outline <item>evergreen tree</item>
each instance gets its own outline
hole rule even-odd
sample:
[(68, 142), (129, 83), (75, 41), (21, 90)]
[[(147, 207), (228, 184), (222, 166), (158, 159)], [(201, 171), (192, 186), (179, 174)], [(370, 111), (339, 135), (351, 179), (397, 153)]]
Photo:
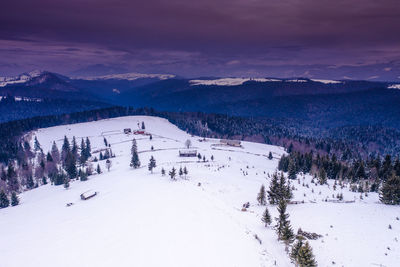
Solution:
[(317, 263), (313, 254), (312, 249), (308, 242), (306, 241), (304, 245), (302, 245), (298, 251), (298, 253), (296, 263), (297, 263), (299, 267), (316, 267), (317, 265)]
[(145, 130), (145, 125), (144, 121), (142, 121), (141, 128), (143, 130)]
[(153, 173), (153, 170), (156, 166), (156, 161), (152, 155), (149, 161), (148, 168), (151, 173)]
[(172, 180), (176, 180), (176, 169), (173, 167), (171, 171), (170, 170), (169, 175), (171, 179)]
[(298, 256), (300, 248), (303, 246), (303, 239), (305, 239), (301, 236), (298, 236), (297, 239), (296, 243), (294, 243), (291, 250), (290, 255), (289, 255), (292, 261), (297, 264)]
[(77, 145), (75, 136), (73, 136), (72, 142), (72, 146), (71, 150), (72, 154), (76, 160), (77, 158), (78, 160), (78, 147)]
[(400, 203), (400, 177), (398, 176), (392, 175), (388, 180), (384, 182), (381, 190), (380, 191), (380, 201), (385, 204), (395, 205), (399, 205)]
[(257, 196), (257, 200), (260, 205), (266, 205), (266, 193), (264, 185), (262, 185), (259, 192)]
[(291, 159), (289, 159), (288, 174), (288, 178), (291, 179), (296, 179), (296, 175), (297, 175), (296, 171), (296, 167), (294, 159), (289, 158)]
[(101, 173), (101, 169), (99, 164), (97, 164), (96, 172), (99, 174)]
[(162, 168), (161, 171), (162, 176), (165, 176), (165, 172), (166, 173), (164, 168)]
[(70, 179), (67, 177), (65, 177), (64, 182), (64, 188), (67, 189), (70, 187)]
[(54, 185), (58, 186), (59, 185), (63, 184), (65, 181), (66, 176), (62, 169), (60, 168), (56, 174), (55, 173), (54, 181)]
[(183, 175), (183, 171), (182, 167), (180, 167), (179, 172), (179, 176), (182, 177)]
[(214, 161), (214, 157), (215, 156), (211, 155), (211, 161)]
[(269, 152), (268, 159), (270, 160), (274, 159), (273, 158), (272, 152)]
[(272, 175), (272, 180), (271, 180), (268, 192), (268, 199), (270, 203), (271, 204), (273, 205), (278, 203), (279, 197), (279, 189), (278, 176), (276, 172)]
[(9, 206), (10, 202), (5, 192), (3, 191), (1, 191), (0, 194), (0, 208), (5, 208)]
[(91, 156), (91, 145), (90, 141), (88, 137), (86, 137), (86, 150), (85, 148), (86, 157), (88, 160)]
[(106, 138), (104, 136), (104, 143), (106, 147), (108, 146), (108, 142)]
[(8, 187), (10, 191), (18, 191), (19, 189), (19, 183), (17, 174), (11, 161), (10, 161), (7, 168), (7, 173)]
[(80, 181), (87, 181), (88, 179), (88, 173), (83, 170), (80, 170), (79, 173)]
[(185, 180), (188, 174), (188, 168), (187, 170), (186, 165), (183, 170), (183, 174), (185, 175)]
[(32, 175), (29, 175), (27, 178), (27, 188), (30, 189), (34, 188), (35, 185), (33, 179)]
[(67, 157), (66, 155), (65, 165), (65, 169), (68, 175), (68, 177), (72, 179), (77, 177), (77, 173), (76, 162), (75, 158), (72, 153), (73, 152), (68, 152)]
[(292, 193), (289, 183), (286, 183), (286, 179), (283, 173), (280, 174), (278, 195), (279, 199), (282, 199), (286, 201), (286, 202), (290, 200), (292, 197), (293, 196)]
[(320, 184), (322, 185), (327, 183), (327, 175), (325, 169), (322, 167), (319, 171), (318, 177), (319, 181)]
[(262, 216), (262, 222), (266, 223), (265, 224), (265, 228), (266, 227), (271, 224), (272, 220), (271, 222), (271, 217), (268, 209), (267, 206)]
[(67, 155), (70, 151), (70, 146), (68, 138), (65, 136), (64, 135), (64, 140), (61, 153), (61, 159), (64, 166)]
[[(52, 161), (56, 163), (57, 164), (59, 163), (60, 159), (60, 154), (57, 146), (55, 142), (53, 141), (52, 147), (51, 149), (51, 153)], [(47, 161), (49, 161), (48, 158), (47, 156)]]
[(36, 136), (35, 135), (34, 142), (34, 149), (37, 153), (37, 151), (41, 151), (42, 149), (40, 144)]
[(14, 192), (12, 192), (11, 199), (11, 206), (17, 206), (19, 203), (19, 199), (16, 193)]
[(131, 161), (130, 166), (136, 169), (140, 167), (140, 162), (137, 150), (137, 144), (135, 139), (132, 140), (131, 155)]
[[(79, 160), (80, 164), (83, 165), (86, 163), (87, 159), (87, 157), (86, 146), (83, 138), (82, 137), (81, 142), (80, 148), (81, 152)], [(102, 155), (100, 151), (100, 153), (100, 158)]]
[(278, 223), (276, 227), (276, 230), (278, 235), (278, 239), (283, 241), (287, 244), (291, 243), (293, 241), (294, 237), (293, 231), (290, 224), (290, 221), (288, 220), (289, 216), (286, 212), (287, 203), (283, 200), (280, 200), (278, 206), (278, 210), (279, 216), (277, 219)]

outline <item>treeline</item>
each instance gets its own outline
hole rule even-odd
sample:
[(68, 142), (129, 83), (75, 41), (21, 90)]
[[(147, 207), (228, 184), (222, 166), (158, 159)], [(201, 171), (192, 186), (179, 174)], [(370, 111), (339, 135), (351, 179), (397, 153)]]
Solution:
[[(18, 205), (17, 200), (15, 197), (17, 193), (50, 183), (55, 186), (62, 185), (68, 190), (71, 180), (76, 179), (82, 181), (86, 181), (90, 175), (95, 173), (99, 174), (102, 172), (97, 157), (92, 156), (91, 145), (89, 138), (81, 138), (80, 145), (74, 136), (71, 141), (65, 136), (60, 150), (54, 141), (50, 151), (44, 152), (37, 138), (35, 137), (32, 148), (30, 143), (26, 140), (18, 146), (16, 159), (8, 162), (7, 166), (1, 165), (0, 172), (0, 208), (8, 207), (9, 203), (8, 196), (11, 196), (11, 205)], [(108, 170), (111, 166), (111, 162), (109, 158), (114, 156), (111, 149), (111, 146), (104, 137), (104, 142), (105, 146), (101, 151), (105, 151), (104, 156), (100, 151), (100, 160), (107, 160), (105, 165)], [(98, 163), (95, 169), (93, 163)]]
[(236, 117), (220, 114), (208, 114), (200, 112), (162, 112), (149, 108), (143, 108), (135, 109), (131, 107), (123, 107), (117, 106), (113, 107), (67, 114), (36, 117), (4, 123), (0, 124), (0, 162), (5, 162), (16, 157), (16, 149), (23, 133), (39, 128), (54, 126), (58, 125), (92, 121), (109, 118), (132, 115), (144, 115), (157, 116), (165, 118), (186, 132), (203, 137), (223, 138), (245, 140), (282, 146), (291, 151), (297, 151), (304, 154), (313, 151), (323, 156), (335, 156), (338, 160), (348, 162), (360, 158), (364, 160), (381, 155), (385, 152), (393, 156), (400, 154), (399, 142), (400, 134), (395, 130), (384, 129), (379, 127), (367, 127), (367, 130), (360, 126), (337, 129), (334, 135), (315, 136), (313, 131), (307, 132), (292, 121), (283, 119), (278, 121), (272, 119)]
[(381, 201), (386, 204), (400, 204), (400, 160), (398, 157), (394, 159), (388, 154), (384, 158), (376, 157), (370, 157), (365, 160), (359, 159), (344, 162), (338, 159), (335, 155), (329, 156), (314, 155), (312, 152), (308, 153), (302, 153), (293, 151), (288, 155), (283, 155), (280, 160), (278, 165), (278, 169), (288, 173), (288, 179), (296, 179), (298, 173), (309, 173), (319, 180), (319, 184), (325, 184), (328, 179), (338, 180), (340, 185), (344, 181), (352, 184), (350, 188), (353, 191), (362, 193), (365, 192), (377, 192), (381, 194)]

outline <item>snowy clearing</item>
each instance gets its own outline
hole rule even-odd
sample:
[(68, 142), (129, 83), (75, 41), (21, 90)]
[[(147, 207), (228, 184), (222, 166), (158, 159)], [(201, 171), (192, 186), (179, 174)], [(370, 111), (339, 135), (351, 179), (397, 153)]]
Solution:
[[(265, 208), (257, 204), (256, 197), (262, 183), (268, 187), (271, 175), (276, 169), (280, 157), (284, 152), (283, 148), (256, 143), (242, 142), (242, 147), (229, 147), (219, 146), (219, 140), (192, 137), (164, 119), (144, 116), (132, 116), (85, 123), (53, 127), (39, 130), (34, 133), (45, 151), (49, 150), (54, 139), (60, 149), (64, 135), (71, 139), (74, 135), (79, 143), (81, 138), (89, 137), (94, 151), (104, 148), (103, 137), (107, 138), (116, 157), (112, 159), (111, 171), (107, 172), (104, 161), (100, 161), (103, 174), (89, 176), (88, 182), (73, 181), (68, 191), (61, 186), (45, 185), (20, 195), (21, 205), (0, 210), (0, 246), (1, 264), (8, 267), (21, 266), (43, 267), (52, 266), (112, 266), (293, 266), (286, 253), (284, 245), (278, 241), (274, 229), (263, 225), (260, 218)], [(333, 181), (323, 186), (312, 183), (310, 176), (298, 175), (298, 180), (290, 181), (295, 188), (293, 200), (305, 203), (287, 206), (294, 232), (300, 227), (304, 230), (321, 234), (322, 238), (310, 241), (319, 266), (400, 266), (400, 221), (395, 217), (400, 217), (400, 207), (380, 204), (376, 193), (369, 193), (360, 200), (360, 193), (351, 193), (347, 188), (333, 190)], [(183, 149), (187, 139), (191, 140), (192, 148), (206, 157), (206, 163), (195, 158), (182, 158), (178, 156), (179, 149)], [(142, 167), (135, 170), (129, 167), (131, 142), (133, 136), (137, 140), (139, 155)], [(167, 171), (184, 166), (190, 171), (187, 179), (170, 180), (168, 175), (161, 176), (161, 167)], [(123, 134), (123, 128), (137, 129), (142, 121), (153, 138), (143, 135)], [(146, 167), (151, 155), (157, 160), (157, 167), (152, 175)], [(91, 190), (99, 194), (85, 201), (80, 199), (80, 194)], [(333, 203), (336, 194), (341, 192), (348, 203)], [(276, 206), (268, 205), (272, 218), (277, 217)], [(246, 212), (241, 212), (242, 204), (249, 201), (251, 205)], [(271, 161), (265, 156), (271, 151), (274, 157)], [(261, 244), (255, 239), (254, 234), (262, 240)], [(74, 203), (67, 208), (66, 203)], [(212, 154), (215, 161), (210, 160)]]

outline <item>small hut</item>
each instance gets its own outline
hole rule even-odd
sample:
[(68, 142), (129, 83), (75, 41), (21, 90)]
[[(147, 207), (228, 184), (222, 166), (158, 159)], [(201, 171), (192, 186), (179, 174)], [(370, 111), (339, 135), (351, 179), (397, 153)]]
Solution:
[(221, 139), (220, 142), (220, 144), (225, 145), (237, 147), (241, 147), (241, 141), (237, 140), (231, 140), (225, 139)]
[(182, 157), (197, 157), (197, 150), (179, 150), (179, 156)]

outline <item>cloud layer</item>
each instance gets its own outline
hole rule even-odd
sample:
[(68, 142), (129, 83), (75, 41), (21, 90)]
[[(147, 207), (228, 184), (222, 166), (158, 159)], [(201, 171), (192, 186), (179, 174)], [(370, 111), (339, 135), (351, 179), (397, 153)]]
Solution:
[(252, 73), (261, 75), (280, 74), (271, 72), (278, 70), (288, 73), (312, 71), (309, 66), (358, 66), (386, 64), (385, 68), (396, 70), (396, 64), (400, 59), (400, 6), (397, 0), (282, 0), (278, 1), (264, 0), (208, 0), (198, 1), (176, 0), (149, 0), (145, 1), (129, 0), (21, 0), (17, 1), (3, 0), (0, 12), (0, 72), (9, 73), (27, 70), (34, 68), (49, 69), (64, 73), (86, 68), (91, 65), (101, 65), (133, 71), (171, 72), (188, 76), (213, 75), (236, 75)]

